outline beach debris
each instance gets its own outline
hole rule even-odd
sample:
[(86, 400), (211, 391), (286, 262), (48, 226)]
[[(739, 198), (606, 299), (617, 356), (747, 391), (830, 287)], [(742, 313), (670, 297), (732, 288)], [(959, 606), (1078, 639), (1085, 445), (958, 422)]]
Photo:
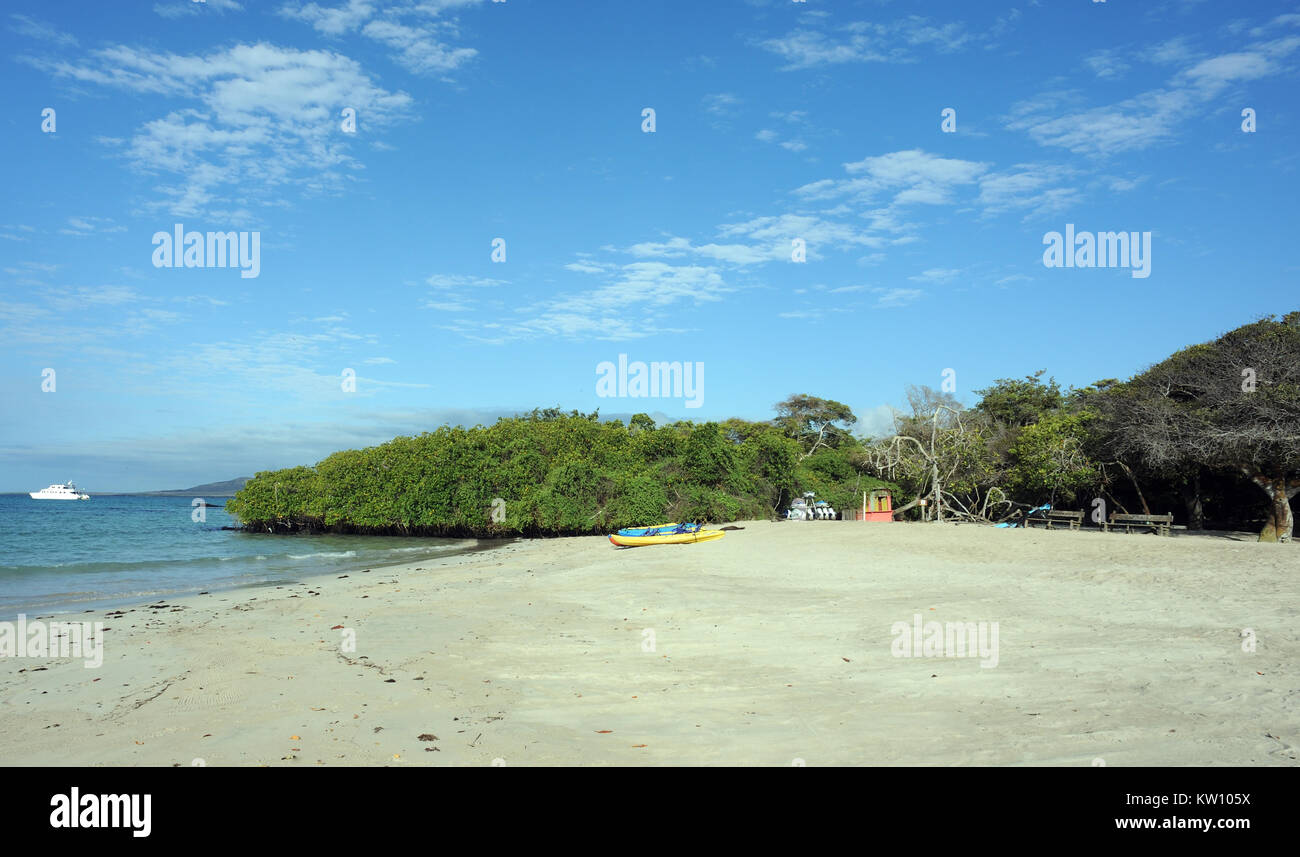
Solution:
[(849, 658), (846, 658), (842, 657), (842, 660), (847, 663), (850, 662), (851, 662)]
[(341, 625), (336, 625), (331, 627), (331, 630), (337, 630), (342, 629), (345, 627), (344, 626), (340, 624)]

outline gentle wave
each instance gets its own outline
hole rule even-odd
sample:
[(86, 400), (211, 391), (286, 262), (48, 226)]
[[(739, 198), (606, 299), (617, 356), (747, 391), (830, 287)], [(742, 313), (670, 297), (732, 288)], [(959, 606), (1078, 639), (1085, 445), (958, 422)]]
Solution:
[(408, 563), (433, 564), (444, 558), (490, 547), (472, 539), (422, 538), (346, 535), (267, 536), (224, 527), (234, 523), (224, 511), (209, 507), (207, 523), (193, 521), (189, 498), (126, 496), (79, 505), (76, 509), (57, 509), (31, 501), (24, 495), (0, 495), (0, 615), (137, 602), (146, 599), (248, 586), (279, 585), (305, 576)]

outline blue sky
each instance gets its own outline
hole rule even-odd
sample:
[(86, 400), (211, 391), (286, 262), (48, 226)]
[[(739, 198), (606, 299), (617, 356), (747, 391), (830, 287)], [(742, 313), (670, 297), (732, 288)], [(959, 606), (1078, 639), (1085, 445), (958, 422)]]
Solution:
[[(589, 3), (469, 0), (280, 2), (16, 2), (2, 12), (4, 201), (0, 203), (0, 490), (25, 491), (71, 477), (90, 491), (172, 488), (318, 460), (331, 451), (547, 405), (685, 419), (770, 418), (772, 404), (799, 391), (851, 404), (868, 432), (883, 434), (909, 383), (938, 387), (952, 368), (961, 400), (996, 379), (1044, 369), (1067, 385), (1130, 375), (1179, 348), (1267, 314), (1295, 310), (1300, 3), (1123, 2), (745, 2)], [(1045, 268), (1043, 236), (1070, 224), (1080, 231), (1151, 232), (1150, 276), (1136, 279), (1127, 268)], [(260, 275), (245, 279), (235, 267), (155, 268), (153, 235), (184, 230), (260, 232)], [(596, 366), (627, 359), (704, 364), (702, 406), (688, 409), (684, 397), (600, 398)], [(1256, 132), (1242, 131), (1244, 108), (1255, 110)], [(355, 109), (356, 133), (343, 130), (343, 109)], [(956, 110), (956, 131), (941, 128), (944, 108)], [(505, 262), (492, 261), (494, 238), (505, 239)], [(44, 369), (55, 369), (55, 391), (42, 391)], [(654, 109), (655, 131), (644, 132), (643, 109)], [(806, 246), (806, 262), (791, 259), (796, 238)]]

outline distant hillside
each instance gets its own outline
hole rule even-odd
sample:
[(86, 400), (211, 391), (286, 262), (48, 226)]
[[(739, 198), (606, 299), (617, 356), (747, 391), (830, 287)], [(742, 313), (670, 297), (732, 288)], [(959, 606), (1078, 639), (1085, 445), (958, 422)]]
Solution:
[(220, 482), (207, 483), (185, 489), (150, 492), (157, 495), (192, 496), (234, 496), (252, 477), (241, 477)]

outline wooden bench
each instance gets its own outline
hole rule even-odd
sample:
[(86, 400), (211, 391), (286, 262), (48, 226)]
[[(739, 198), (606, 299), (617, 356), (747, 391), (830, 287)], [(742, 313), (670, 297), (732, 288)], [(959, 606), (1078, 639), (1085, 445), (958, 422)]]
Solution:
[(1160, 536), (1169, 536), (1173, 518), (1172, 514), (1159, 515), (1110, 513), (1109, 521), (1103, 524), (1104, 531), (1109, 532), (1112, 527), (1123, 527), (1127, 533), (1131, 533), (1133, 527), (1152, 529)]
[(1025, 527), (1029, 528), (1031, 524), (1036, 522), (1045, 523), (1047, 529), (1052, 529), (1054, 524), (1067, 524), (1070, 530), (1079, 530), (1085, 512), (1081, 511), (1049, 510), (1044, 515), (1030, 516), (1025, 519)]

